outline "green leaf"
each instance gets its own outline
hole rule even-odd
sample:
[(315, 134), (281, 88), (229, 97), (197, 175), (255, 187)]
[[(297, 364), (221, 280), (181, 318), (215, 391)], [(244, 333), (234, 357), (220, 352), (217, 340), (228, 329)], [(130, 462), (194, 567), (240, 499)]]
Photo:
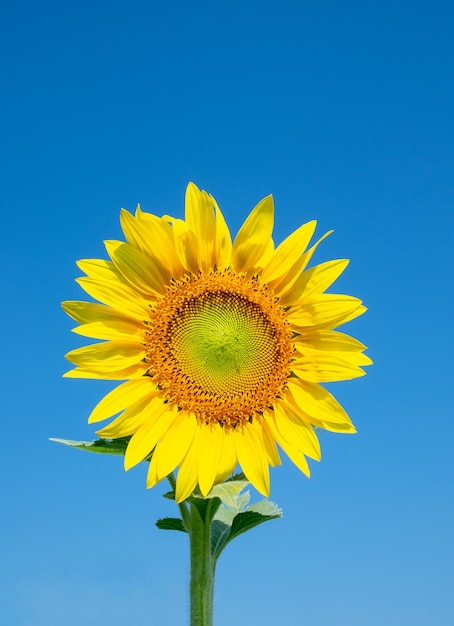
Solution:
[(184, 532), (188, 532), (185, 528), (181, 519), (179, 518), (173, 518), (168, 517), (159, 519), (156, 523), (156, 525), (159, 529), (168, 530), (172, 530)]
[(221, 506), (217, 511), (213, 520), (221, 522), (225, 524), (230, 528), (233, 522), (234, 517), (241, 511), (225, 506)]
[(225, 481), (224, 480), (224, 484), (226, 482), (243, 481), (247, 481), (247, 479), (244, 473), (242, 472), (238, 472), (240, 473), (235, 474)]
[(242, 494), (241, 492), (249, 483), (244, 480), (233, 480), (214, 486), (208, 497), (216, 496), (221, 500), (222, 504), (217, 510), (212, 523), (211, 532), (211, 551), (215, 561), (228, 543), (241, 534), (266, 521), (282, 517), (282, 511), (272, 502), (265, 499), (248, 506), (250, 498), (249, 490)]
[(281, 514), (271, 515), (263, 515), (255, 511), (244, 511), (235, 516), (231, 525), (227, 525), (217, 519), (213, 521), (212, 528), (212, 536), (211, 540), (212, 552), (214, 559), (217, 560), (227, 544), (240, 535), (255, 527), (267, 521), (281, 517)]
[(235, 480), (215, 485), (207, 496), (209, 498), (216, 497), (220, 498), (224, 506), (234, 509), (237, 513), (245, 506), (248, 504), (250, 497), (249, 491), (241, 495), (240, 493), (249, 483), (248, 481), (240, 480)]
[(268, 516), (272, 518), (277, 518), (282, 517), (282, 511), (276, 504), (269, 500), (265, 498), (258, 502), (248, 506), (245, 510), (246, 512), (249, 511), (260, 513), (261, 515)]
[(215, 518), (212, 523), (211, 528), (211, 552), (216, 560), (220, 554), (227, 543), (231, 528), (231, 524), (225, 523)]
[(131, 436), (114, 439), (99, 439), (92, 441), (78, 441), (55, 438), (50, 438), (50, 440), (59, 443), (75, 448), (91, 452), (103, 454), (109, 454), (124, 455)]
[(201, 518), (205, 524), (209, 524), (213, 519), (217, 511), (221, 504), (221, 500), (218, 498), (206, 498), (195, 496), (189, 497), (188, 501), (195, 506)]
[(254, 511), (246, 511), (238, 514), (234, 519), (231, 528), (229, 538), (228, 540), (230, 541), (241, 534), (264, 522), (281, 517), (281, 515), (263, 515)]

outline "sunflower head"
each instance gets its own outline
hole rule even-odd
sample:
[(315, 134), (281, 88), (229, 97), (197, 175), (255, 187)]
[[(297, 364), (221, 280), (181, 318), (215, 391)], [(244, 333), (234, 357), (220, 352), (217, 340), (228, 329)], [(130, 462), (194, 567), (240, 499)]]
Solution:
[(109, 260), (84, 260), (77, 263), (85, 275), (77, 281), (96, 302), (63, 302), (64, 310), (80, 324), (74, 332), (100, 341), (72, 351), (65, 356), (76, 366), (66, 376), (124, 381), (101, 400), (90, 415), (89, 423), (115, 418), (97, 433), (103, 438), (131, 437), (125, 455), (126, 470), (152, 454), (146, 485), (151, 487), (178, 467), (176, 498), (184, 501), (198, 485), (204, 496), (239, 465), (248, 479), (261, 493), (269, 494), (269, 467), (281, 463), (277, 444), (305, 474), (310, 475), (306, 457), (320, 460), (320, 450), (314, 427), (341, 432), (356, 432), (347, 414), (321, 383), (348, 379), (365, 374), (361, 366), (371, 364), (362, 343), (334, 329), (366, 311), (358, 298), (325, 292), (347, 266), (347, 260), (331, 261), (306, 269), (316, 248), (329, 232), (310, 246), (316, 222), (305, 223), (275, 248), (272, 238), (273, 202), (269, 195), (251, 211), (233, 242), (222, 214), (213, 197), (189, 183), (186, 194), (185, 219), (152, 215), (137, 209), (134, 216), (122, 209), (121, 223), (126, 241), (105, 241)]

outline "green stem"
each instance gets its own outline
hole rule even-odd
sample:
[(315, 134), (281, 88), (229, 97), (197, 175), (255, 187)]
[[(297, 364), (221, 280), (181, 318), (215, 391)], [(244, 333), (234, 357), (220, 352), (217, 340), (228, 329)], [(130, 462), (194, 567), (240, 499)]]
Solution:
[[(184, 526), (189, 535), (190, 543), (190, 626), (213, 626), (213, 600), (215, 560), (211, 554), (211, 525), (213, 512), (213, 502), (209, 500), (204, 517), (193, 503), (182, 502), (178, 504)], [(168, 477), (172, 490), (175, 491), (176, 481), (172, 472)]]
[(196, 506), (191, 503), (190, 508), (191, 523), (190, 536), (190, 566), (191, 570), (190, 577), (190, 626), (212, 626), (213, 621), (214, 561), (210, 550), (211, 527), (211, 517), (208, 509), (205, 522)]

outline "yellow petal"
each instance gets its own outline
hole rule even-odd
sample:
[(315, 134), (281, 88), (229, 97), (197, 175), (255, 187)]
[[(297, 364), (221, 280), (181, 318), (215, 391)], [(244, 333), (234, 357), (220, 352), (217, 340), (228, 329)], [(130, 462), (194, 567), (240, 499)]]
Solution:
[(243, 471), (247, 478), (259, 492), (268, 497), (270, 488), (269, 471), (267, 460), (267, 453), (265, 445), (255, 429), (247, 422), (241, 428), (236, 430), (232, 433), (238, 459)]
[(360, 351), (356, 350), (338, 352), (332, 351), (316, 350), (308, 343), (295, 342), (294, 345), (295, 349), (293, 354), (294, 362), (300, 361), (302, 359), (323, 359), (328, 358), (332, 359), (334, 363), (347, 364), (351, 367), (362, 367), (372, 365), (373, 361), (366, 355)]
[(301, 417), (300, 417), (296, 411), (292, 410), (292, 406), (282, 401), (278, 401), (274, 407), (274, 418), (277, 429), (283, 438), (292, 446), (298, 448), (301, 452), (313, 459), (319, 461), (321, 457), (320, 445), (312, 426)]
[(72, 329), (72, 332), (86, 337), (103, 340), (121, 340), (126, 341), (130, 340), (135, 341), (144, 342), (145, 338), (144, 333), (145, 329), (143, 324), (139, 325), (133, 321), (123, 317), (117, 320), (106, 320), (82, 325)]
[(285, 401), (289, 408), (292, 416), (297, 416), (299, 420), (307, 423), (317, 428), (322, 428), (329, 431), (347, 434), (353, 434), (357, 432), (354, 426), (350, 420), (346, 421), (339, 420), (337, 421), (332, 420), (327, 422), (325, 413), (320, 420), (320, 418), (316, 416), (309, 416), (300, 405), (296, 403), (294, 398), (290, 392), (287, 389), (284, 394)]
[(146, 482), (146, 488), (151, 488), (155, 486), (159, 481), (156, 474), (156, 466), (151, 463), (150, 461), (149, 466), (147, 473)]
[(191, 495), (197, 485), (198, 475), (198, 458), (199, 452), (198, 435), (201, 431), (197, 431), (193, 441), (180, 465), (178, 472), (176, 483), (176, 489), (175, 498), (177, 503), (181, 502)]
[(147, 376), (142, 378), (128, 381), (118, 386), (106, 395), (102, 399), (95, 407), (88, 418), (88, 423), (92, 423), (101, 421), (110, 417), (146, 398), (151, 397), (157, 393), (156, 386)]
[(263, 281), (268, 282), (275, 280), (286, 274), (302, 255), (306, 248), (315, 230), (316, 224), (315, 220), (303, 225), (295, 231), (289, 236), (277, 247), (271, 260), (265, 267), (261, 276)]
[(366, 346), (357, 340), (347, 334), (331, 330), (314, 330), (310, 329), (309, 331), (296, 337), (293, 339), (299, 351), (304, 354), (305, 350), (331, 351), (334, 352), (354, 352), (366, 350)]
[(223, 429), (222, 446), (222, 453), (219, 460), (215, 482), (217, 483), (222, 482), (228, 478), (233, 472), (238, 462), (235, 448), (233, 438), (230, 434), (230, 432)]
[(329, 230), (316, 241), (304, 254), (302, 258), (304, 262), (302, 266), (301, 271), (303, 271), (310, 261), (315, 251), (322, 241), (323, 241), (330, 235), (334, 232), (333, 230)]
[(288, 381), (288, 389), (296, 405), (312, 420), (314, 419), (329, 423), (350, 425), (351, 421), (344, 409), (330, 393), (318, 384), (309, 383), (297, 378), (290, 378)]
[(138, 293), (120, 283), (102, 282), (96, 279), (82, 277), (75, 281), (93, 298), (117, 310), (125, 313), (130, 316), (140, 319), (147, 319), (149, 315), (149, 310), (146, 299), (138, 296)]
[(186, 188), (185, 197), (185, 221), (189, 227), (198, 235), (199, 225), (202, 230), (204, 226), (199, 224), (199, 205), (201, 197), (201, 191), (193, 182), (189, 182)]
[(253, 427), (257, 429), (258, 428), (260, 432), (259, 434), (264, 444), (267, 454), (268, 463), (273, 467), (276, 467), (277, 465), (281, 465), (281, 460), (279, 454), (272, 432), (269, 427), (266, 421), (261, 417), (258, 419), (254, 419), (252, 423)]
[(111, 322), (122, 321), (129, 324), (132, 322), (136, 324), (138, 319), (142, 320), (143, 316), (135, 317), (131, 315), (127, 315), (112, 308), (101, 304), (81, 301), (66, 301), (61, 304), (63, 309), (68, 315), (81, 324), (101, 323), (110, 324)]
[(270, 286), (279, 298), (282, 305), (284, 306), (285, 298), (285, 294), (290, 291), (301, 276), (311, 259), (316, 249), (321, 242), (333, 232), (332, 230), (326, 233), (308, 250), (300, 257), (283, 277), (271, 282)]
[[(140, 250), (144, 251), (149, 249), (148, 246), (144, 240), (142, 232), (135, 217), (125, 209), (123, 207), (120, 211), (120, 224), (127, 242), (132, 246)], [(138, 205), (136, 209), (140, 210), (140, 205)]]
[(173, 418), (171, 426), (162, 436), (157, 445), (152, 461), (156, 466), (156, 474), (158, 481), (170, 474), (180, 462), (181, 463), (193, 441), (197, 426), (197, 422), (195, 417), (183, 411), (182, 411)]
[(296, 447), (291, 444), (283, 437), (278, 429), (272, 411), (266, 413), (265, 418), (277, 442), (291, 460), (306, 476), (310, 477), (310, 471), (306, 460), (302, 452)]
[(93, 279), (97, 279), (102, 282), (111, 282), (114, 284), (121, 283), (128, 286), (127, 282), (121, 274), (116, 268), (112, 261), (108, 261), (101, 259), (84, 259), (76, 262), (76, 264), (80, 270), (84, 272), (87, 276)]
[(65, 355), (68, 360), (76, 365), (94, 370), (114, 371), (125, 368), (141, 361), (146, 355), (146, 351), (143, 345), (139, 342), (109, 341), (110, 342), (98, 343), (76, 349), (71, 351)]
[(137, 402), (129, 407), (109, 424), (96, 432), (100, 437), (109, 438), (117, 438), (131, 435), (139, 430), (145, 424), (150, 420), (150, 415), (154, 415), (157, 411), (159, 415), (159, 409), (162, 404), (162, 399), (157, 396)]
[(216, 230), (215, 253), (215, 264), (218, 270), (224, 270), (231, 266), (232, 260), (232, 243), (229, 229), (226, 223), (222, 213), (217, 204), (214, 198), (210, 196), (212, 202), (215, 208), (216, 220)]
[(297, 305), (299, 300), (315, 294), (320, 294), (328, 288), (338, 278), (348, 265), (349, 261), (345, 259), (335, 260), (320, 264), (304, 272), (282, 296), (281, 301), (282, 306), (290, 306)]
[(171, 222), (174, 244), (176, 253), (181, 264), (186, 270), (194, 274), (197, 274), (199, 269), (198, 262), (198, 243), (195, 233), (188, 228), (187, 224), (183, 221), (166, 216)]
[(303, 305), (299, 307), (290, 309), (287, 316), (291, 329), (300, 332), (306, 327), (329, 328), (333, 328), (351, 318), (352, 314), (358, 311), (361, 306), (361, 300), (350, 296), (339, 294), (322, 294), (305, 299)]
[[(77, 261), (76, 265), (88, 276), (75, 280), (91, 295), (89, 290), (85, 288), (84, 284), (95, 284), (104, 285), (117, 293), (121, 296), (123, 293), (123, 298), (137, 299), (137, 288), (121, 273), (113, 262), (100, 259), (86, 259)], [(122, 242), (114, 241), (108, 242), (112, 248), (117, 248), (124, 245)]]
[(144, 409), (144, 419), (142, 425), (134, 433), (129, 443), (125, 454), (124, 463), (125, 471), (139, 463), (153, 450), (158, 442), (168, 429), (172, 427), (175, 417), (175, 412), (170, 409), (169, 405), (163, 402), (163, 399), (156, 397)]
[(351, 379), (363, 376), (365, 373), (362, 369), (348, 362), (331, 355), (318, 355), (313, 354), (296, 360), (292, 361), (291, 366), (292, 371), (299, 377), (306, 381), (316, 383), (331, 382)]
[(223, 430), (219, 424), (214, 424), (211, 426), (203, 424), (198, 426), (199, 455), (198, 466), (198, 484), (203, 495), (207, 496), (211, 489), (218, 473), (218, 467), (222, 449)]
[(246, 271), (251, 267), (257, 265), (268, 250), (274, 223), (274, 206), (271, 194), (265, 198), (254, 208), (241, 227), (233, 243), (232, 256), (232, 263), (235, 270), (239, 272)]
[(256, 275), (260, 275), (263, 269), (263, 266), (268, 264), (271, 259), (274, 253), (274, 241), (270, 238), (266, 246), (263, 254), (257, 262), (256, 264), (249, 266), (245, 273), (247, 278), (250, 278)]
[(165, 272), (169, 274), (175, 278), (180, 276), (182, 272), (182, 267), (175, 249), (172, 230), (171, 226), (164, 220), (152, 214), (142, 212), (138, 206), (135, 217), (123, 210), (121, 214), (121, 223), (123, 231), (127, 240), (147, 256), (158, 262)]
[(80, 378), (102, 380), (118, 380), (116, 381), (140, 378), (146, 374), (149, 366), (142, 362), (140, 362), (126, 368), (113, 371), (112, 370), (106, 371), (97, 370), (86, 367), (77, 367), (63, 374), (63, 378)]
[[(360, 353), (350, 353), (347, 358), (348, 362), (361, 367), (371, 365), (373, 364), (373, 360), (367, 355)], [(344, 354), (341, 355), (344, 356)]]
[(185, 207), (185, 220), (190, 230), (195, 233), (198, 246), (198, 265), (200, 270), (207, 271), (213, 268), (215, 262), (214, 253), (214, 247), (216, 236), (216, 228), (214, 208), (209, 195), (204, 191), (200, 191), (193, 183), (189, 183), (186, 190)]
[(310, 470), (304, 454), (299, 451), (295, 446), (293, 446), (283, 439), (282, 441), (279, 441), (279, 445), (281, 446), (285, 453), (290, 459), (294, 464), (297, 467), (309, 478), (310, 476)]
[(155, 296), (164, 293), (166, 284), (169, 284), (171, 276), (167, 269), (162, 266), (159, 262), (127, 244), (118, 244), (117, 242), (105, 241), (105, 246), (117, 269), (128, 281), (134, 287), (143, 293), (151, 296)]
[(333, 329), (340, 325), (344, 324), (358, 317), (363, 314), (367, 311), (367, 307), (361, 305), (358, 309), (351, 311), (351, 313), (340, 319), (336, 321), (337, 322), (333, 325)]

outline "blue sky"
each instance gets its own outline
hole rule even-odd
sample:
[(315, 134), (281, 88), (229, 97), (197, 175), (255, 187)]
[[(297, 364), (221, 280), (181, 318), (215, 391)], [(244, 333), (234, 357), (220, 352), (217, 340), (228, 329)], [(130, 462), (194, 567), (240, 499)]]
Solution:
[(85, 454), (48, 442), (48, 436), (91, 439), (95, 430), (85, 423), (90, 410), (112, 385), (102, 382), (61, 379), (67, 367), (63, 354), (81, 344), (59, 306), (62, 300), (83, 298), (75, 282), (77, 258), (104, 257), (103, 239), (120, 238), (119, 207), (182, 215), (185, 185), (190, 180), (214, 194), (234, 232), (254, 205), (271, 192), (276, 204), (276, 242), (307, 220), (318, 219), (320, 234), (333, 227), (335, 233), (318, 249), (316, 262), (348, 257), (352, 263), (336, 285), (339, 291), (362, 297), (370, 311), (347, 330), (367, 344), (375, 363), (365, 378), (331, 387), (359, 429), (355, 437), (321, 433), (322, 463), (313, 463), (310, 481), (288, 462), (272, 471), (272, 497), (284, 510), (284, 519), (261, 526), (233, 543), (219, 561), (216, 586), (215, 626), (250, 623), (319, 626), (444, 626), (454, 619), (450, 594), (453, 574), (452, 349), (452, 237), (454, 194), (453, 9), (449, 2), (194, 2), (51, 2), (6, 4), (1, 11), (0, 190), (2, 207), (3, 443), (0, 463), (3, 500), (0, 542), (0, 622), (9, 626), (117, 626), (127, 623), (174, 626), (186, 623), (188, 558), (185, 536), (156, 530), (154, 520), (175, 511), (161, 496), (166, 486), (145, 491), (145, 464), (125, 474), (120, 458)]

